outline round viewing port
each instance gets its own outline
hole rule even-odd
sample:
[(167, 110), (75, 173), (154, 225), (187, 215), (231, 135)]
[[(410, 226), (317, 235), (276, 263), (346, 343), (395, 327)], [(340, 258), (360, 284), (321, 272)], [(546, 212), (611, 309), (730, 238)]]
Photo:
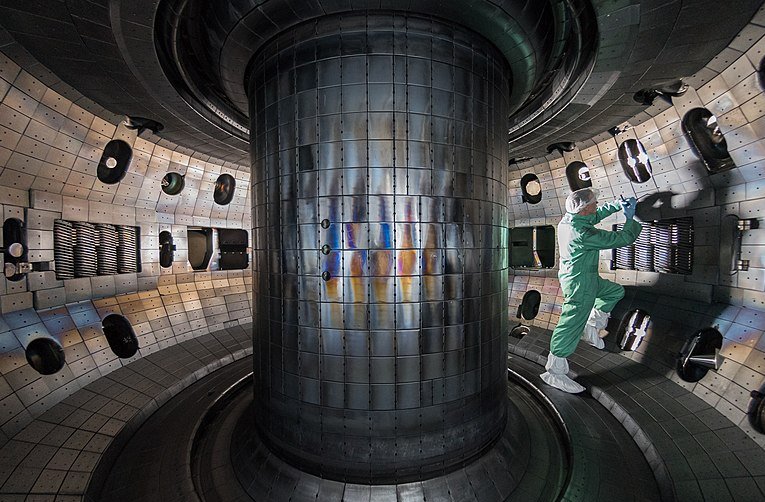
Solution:
[(184, 176), (176, 172), (168, 172), (163, 178), (161, 182), (162, 189), (166, 194), (171, 195), (176, 195), (180, 193), (183, 189), (185, 185)]

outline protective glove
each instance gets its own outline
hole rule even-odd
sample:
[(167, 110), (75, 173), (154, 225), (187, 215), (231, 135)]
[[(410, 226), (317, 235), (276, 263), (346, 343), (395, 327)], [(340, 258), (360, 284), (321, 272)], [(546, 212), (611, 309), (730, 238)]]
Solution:
[(631, 220), (635, 215), (637, 202), (634, 197), (631, 197), (627, 199), (622, 198), (621, 205), (622, 205), (624, 214), (626, 219)]

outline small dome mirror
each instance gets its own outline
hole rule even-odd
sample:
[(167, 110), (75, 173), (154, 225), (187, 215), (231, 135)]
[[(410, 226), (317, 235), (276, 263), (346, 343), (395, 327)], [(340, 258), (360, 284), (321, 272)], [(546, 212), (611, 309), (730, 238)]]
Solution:
[(619, 159), (624, 172), (630, 180), (635, 183), (644, 183), (651, 179), (652, 175), (652, 170), (650, 160), (644, 147), (637, 139), (628, 139), (619, 146), (618, 153)]
[(235, 190), (235, 178), (229, 174), (221, 174), (218, 178), (215, 184), (213, 196), (215, 203), (219, 205), (226, 205), (230, 203), (233, 198)]
[(25, 350), (26, 359), (30, 366), (42, 375), (51, 375), (56, 373), (62, 369), (65, 363), (65, 356), (63, 348), (56, 340), (49, 338), (35, 338), (27, 346)]

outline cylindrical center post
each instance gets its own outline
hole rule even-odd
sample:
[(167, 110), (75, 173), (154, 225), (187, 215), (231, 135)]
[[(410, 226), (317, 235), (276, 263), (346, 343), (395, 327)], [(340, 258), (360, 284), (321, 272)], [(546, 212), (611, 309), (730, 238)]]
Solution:
[(254, 353), (256, 424), (263, 439), (273, 451), (304, 470), (347, 481), (374, 483), (419, 479), (458, 467), (486, 450), (501, 433), (506, 422), (507, 248), (507, 115), (511, 71), (501, 53), (483, 38), (450, 22), (400, 14), (365, 13), (319, 18), (275, 38), (253, 58), (249, 77), (254, 255)]

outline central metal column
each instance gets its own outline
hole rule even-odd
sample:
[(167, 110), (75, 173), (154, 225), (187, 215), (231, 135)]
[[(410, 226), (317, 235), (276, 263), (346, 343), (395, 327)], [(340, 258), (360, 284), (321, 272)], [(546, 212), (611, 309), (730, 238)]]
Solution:
[(503, 55), (479, 35), (444, 21), (390, 13), (333, 16), (311, 21), (272, 40), (253, 58), (248, 85), (250, 102), (254, 254), (254, 368), (257, 430), (272, 450), (300, 468), (327, 477), (362, 483), (400, 482), (438, 474), (461, 465), (484, 452), (503, 431), (506, 419), (507, 247), (507, 103), (511, 75)]

